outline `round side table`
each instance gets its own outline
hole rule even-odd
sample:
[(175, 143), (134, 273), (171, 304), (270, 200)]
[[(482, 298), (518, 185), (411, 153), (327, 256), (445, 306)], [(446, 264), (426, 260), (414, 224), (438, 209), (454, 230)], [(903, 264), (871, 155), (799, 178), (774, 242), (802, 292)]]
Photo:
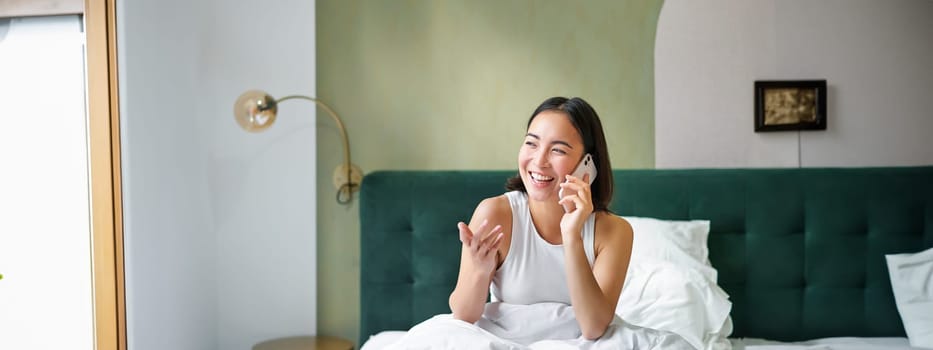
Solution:
[(292, 337), (275, 339), (262, 342), (253, 346), (252, 350), (353, 350), (353, 344), (349, 341), (340, 338), (327, 336), (298, 336)]

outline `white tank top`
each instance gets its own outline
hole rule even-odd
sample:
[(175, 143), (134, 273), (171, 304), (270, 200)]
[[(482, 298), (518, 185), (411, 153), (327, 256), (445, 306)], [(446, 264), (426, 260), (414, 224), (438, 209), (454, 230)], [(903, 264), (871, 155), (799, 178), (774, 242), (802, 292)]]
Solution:
[[(570, 304), (570, 296), (567, 282), (563, 246), (550, 244), (540, 236), (534, 227), (528, 205), (527, 194), (519, 191), (506, 192), (512, 211), (512, 231), (509, 251), (504, 261), (494, 275), (490, 288), (491, 300), (515, 304), (530, 304), (542, 302), (557, 302)], [(585, 254), (591, 268), (594, 262), (594, 229), (595, 213), (592, 213), (585, 222), (582, 233)]]

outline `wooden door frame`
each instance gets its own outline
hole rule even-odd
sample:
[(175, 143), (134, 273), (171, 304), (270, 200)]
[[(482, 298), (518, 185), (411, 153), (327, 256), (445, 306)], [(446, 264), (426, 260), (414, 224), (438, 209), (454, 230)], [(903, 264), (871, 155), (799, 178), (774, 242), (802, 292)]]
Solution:
[(95, 350), (127, 350), (123, 238), (121, 161), (116, 38), (115, 0), (85, 0), (85, 10), (87, 103), (90, 181), (93, 297)]

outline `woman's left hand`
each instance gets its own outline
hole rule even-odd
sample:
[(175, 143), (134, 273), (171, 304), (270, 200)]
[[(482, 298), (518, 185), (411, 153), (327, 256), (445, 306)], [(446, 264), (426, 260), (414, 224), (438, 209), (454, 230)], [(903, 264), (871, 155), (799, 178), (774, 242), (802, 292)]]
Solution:
[(594, 210), (592, 199), (590, 186), (588, 183), (589, 174), (585, 174), (582, 179), (570, 175), (566, 175), (567, 182), (559, 184), (565, 193), (572, 193), (564, 196), (558, 203), (564, 207), (565, 213), (560, 222), (562, 236), (566, 239), (579, 238), (582, 231), (585, 220)]

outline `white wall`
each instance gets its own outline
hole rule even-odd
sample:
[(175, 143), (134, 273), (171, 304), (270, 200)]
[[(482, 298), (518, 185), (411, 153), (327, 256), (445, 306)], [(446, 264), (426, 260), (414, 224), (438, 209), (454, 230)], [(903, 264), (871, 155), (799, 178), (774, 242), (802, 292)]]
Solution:
[(213, 136), (210, 143), (208, 164), (218, 258), (217, 275), (218, 344), (220, 349), (239, 349), (263, 339), (291, 335), (316, 334), (316, 162), (315, 107), (307, 101), (286, 101), (280, 105), (277, 122), (265, 133), (247, 133), (238, 127), (232, 117), (233, 101), (246, 89), (262, 89), (277, 97), (294, 94), (315, 95), (315, 1), (283, 0), (265, 2), (213, 0), (213, 8), (206, 17), (205, 40), (200, 50), (204, 60), (201, 75), (204, 83), (203, 96), (212, 104), (203, 104), (205, 133)]
[(211, 0), (153, 0), (145, 1), (117, 1), (117, 18), (120, 73), (128, 332), (129, 350), (160, 349), (249, 349), (255, 342), (286, 335), (316, 333), (315, 158), (314, 107), (300, 102), (282, 104), (279, 121), (266, 134), (248, 134), (237, 127), (232, 117), (232, 103), (240, 92), (252, 88), (263, 88), (275, 95), (314, 94), (314, 1), (278, 1), (269, 3)]
[[(194, 98), (199, 95), (198, 38), (197, 4), (185, 6), (182, 0), (162, 1), (118, 1), (117, 8), (120, 85), (124, 229), (128, 345), (131, 350), (156, 349), (216, 349), (215, 269), (218, 264), (209, 209), (210, 205), (205, 163), (207, 153), (202, 132), (197, 127), (198, 105), (207, 101)], [(192, 11), (174, 11), (183, 6)], [(165, 25), (168, 16), (174, 25)]]
[[(933, 20), (933, 0), (712, 0), (708, 1), (666, 0), (661, 10), (655, 47), (656, 163), (657, 168), (725, 167), (909, 166), (933, 164), (933, 116), (928, 101), (933, 95)], [(753, 133), (753, 85), (755, 80), (792, 80), (797, 79), (826, 79), (828, 83), (828, 129), (823, 131)]]

